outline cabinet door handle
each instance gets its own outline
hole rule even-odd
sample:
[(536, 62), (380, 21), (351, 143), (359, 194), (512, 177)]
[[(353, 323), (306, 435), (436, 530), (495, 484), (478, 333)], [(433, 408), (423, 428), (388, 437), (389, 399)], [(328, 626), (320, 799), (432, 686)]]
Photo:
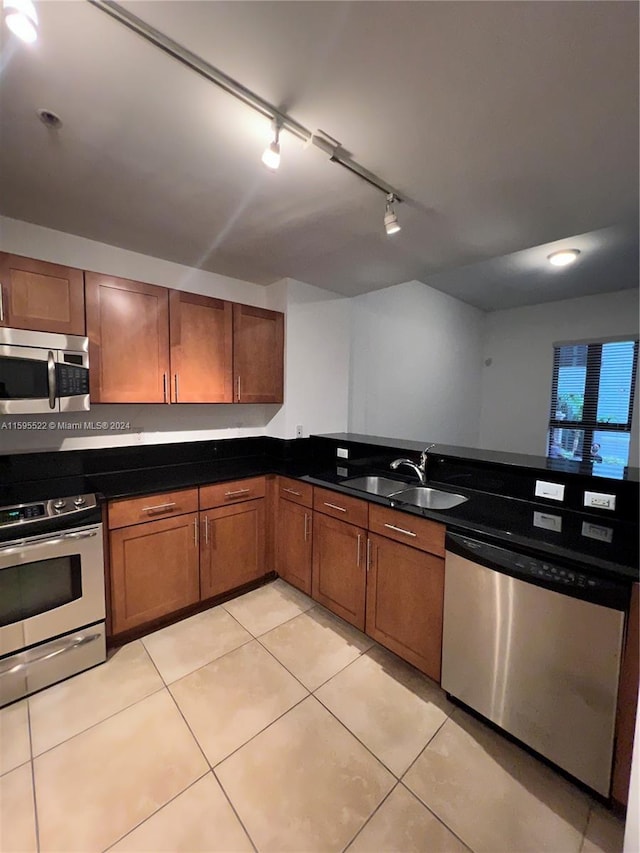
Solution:
[(360, 565), (361, 559), (361, 543), (362, 535), (358, 533), (357, 538), (357, 567), (361, 566)]
[(398, 527), (394, 525), (385, 523), (384, 527), (391, 529), (395, 531), (411, 537), (417, 537), (417, 534), (411, 531)]
[(175, 401), (177, 404), (178, 400), (178, 373), (174, 374), (174, 383), (175, 397)]
[(324, 502), (324, 505), (330, 508), (346, 513), (347, 511), (348, 510), (343, 507), (341, 507), (332, 503), (326, 502)]
[(164, 403), (167, 403), (167, 374), (163, 372), (163, 393)]
[(371, 541), (368, 537), (367, 541), (366, 552), (366, 572), (368, 573), (370, 569), (371, 557)]
[(1, 281), (0, 284), (0, 322), (4, 322), (4, 316), (3, 295), (3, 289)]
[(204, 519), (205, 541), (205, 545), (209, 545), (209, 527), (208, 516), (205, 516)]
[(291, 494), (298, 496), (301, 496), (301, 493), (291, 488), (285, 487), (283, 487), (282, 491)]
[(198, 530), (199, 528), (197, 515), (195, 519), (194, 517), (194, 544), (197, 548), (198, 544)]
[(144, 512), (162, 512), (170, 509), (176, 506), (176, 502), (171, 502), (158, 505), (143, 507), (142, 510)]
[(305, 511), (304, 518), (304, 541), (307, 542), (308, 540), (308, 520), (309, 516)]
[(238, 375), (237, 380), (237, 401), (240, 402), (241, 386), (241, 380), (240, 375)]
[(243, 488), (238, 490), (225, 492), (225, 497), (233, 497), (245, 494), (249, 494), (251, 490), (247, 488)]

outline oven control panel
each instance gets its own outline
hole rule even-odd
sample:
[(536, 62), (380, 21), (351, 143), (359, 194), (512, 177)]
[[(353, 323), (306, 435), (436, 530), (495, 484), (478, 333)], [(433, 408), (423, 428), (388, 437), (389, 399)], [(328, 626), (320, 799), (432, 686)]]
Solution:
[(10, 526), (27, 524), (94, 509), (97, 505), (96, 494), (86, 494), (61, 498), (57, 498), (31, 503), (0, 507), (0, 528), (5, 528)]

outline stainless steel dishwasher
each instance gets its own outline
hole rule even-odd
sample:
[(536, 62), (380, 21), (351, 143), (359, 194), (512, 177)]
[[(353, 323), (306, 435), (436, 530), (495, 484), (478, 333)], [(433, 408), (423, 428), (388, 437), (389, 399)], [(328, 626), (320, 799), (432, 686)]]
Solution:
[(605, 797), (610, 793), (616, 706), (625, 617), (631, 586), (558, 561), (550, 560), (448, 532), (446, 546), (442, 675), (443, 689)]

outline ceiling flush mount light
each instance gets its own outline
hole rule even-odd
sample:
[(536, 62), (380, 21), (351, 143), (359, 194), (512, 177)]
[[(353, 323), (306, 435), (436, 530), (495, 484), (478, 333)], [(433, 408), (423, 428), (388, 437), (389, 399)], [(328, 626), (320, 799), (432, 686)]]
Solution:
[(394, 193), (388, 193), (386, 199), (384, 222), (385, 230), (387, 235), (395, 234), (401, 230), (393, 205), (398, 200)]
[(580, 253), (580, 251), (576, 249), (568, 249), (564, 250), (561, 250), (554, 252), (548, 256), (548, 260), (552, 265), (561, 267), (572, 264), (577, 258)]
[(9, 29), (24, 42), (33, 43), (37, 38), (38, 17), (32, 0), (3, 0), (3, 13), (5, 21)]
[(272, 171), (276, 171), (279, 167), (280, 163), (280, 145), (279, 141), (280, 125), (275, 119), (272, 123), (273, 133), (273, 140), (264, 151), (261, 158), (264, 165)]

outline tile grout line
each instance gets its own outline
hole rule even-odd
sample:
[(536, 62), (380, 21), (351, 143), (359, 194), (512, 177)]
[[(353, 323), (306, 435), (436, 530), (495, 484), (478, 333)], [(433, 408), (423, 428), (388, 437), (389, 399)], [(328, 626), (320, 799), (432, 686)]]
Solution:
[(449, 832), (468, 850), (472, 853), (478, 853), (467, 843), (431, 808), (413, 791), (412, 791), (401, 778), (398, 784), (400, 785), (422, 805), (426, 808), (429, 813)]
[(110, 850), (117, 844), (145, 823), (154, 816), (166, 806), (167, 806), (196, 784), (207, 776), (211, 769), (207, 770), (207, 771), (187, 785), (182, 791), (180, 791), (156, 809), (150, 814), (144, 818), (116, 839), (107, 847), (103, 849), (103, 853), (106, 853)]
[(211, 773), (216, 780), (224, 796), (242, 828), (255, 852), (258, 853), (258, 848), (238, 812), (227, 791), (222, 782), (216, 773), (214, 768), (212, 768)]
[(35, 759), (33, 755), (33, 745), (31, 727), (31, 712), (29, 700), (27, 696), (27, 716), (29, 739), (32, 791), (32, 796), (34, 811), (34, 819), (37, 851), (41, 850), (40, 839), (40, 831), (38, 813), (36, 789), (35, 776)]
[(143, 701), (161, 692), (163, 690), (168, 688), (163, 682), (163, 685), (125, 706), (117, 710), (103, 718), (98, 720), (90, 725), (42, 751), (38, 755), (33, 757), (34, 761), (50, 752), (60, 746), (74, 739), (116, 716), (124, 711), (128, 710)]
[(347, 853), (348, 849), (369, 823), (377, 812), (378, 812), (391, 795), (396, 789), (400, 783), (397, 777), (395, 783), (374, 809), (362, 825), (356, 832), (349, 841), (342, 849), (342, 853)]

